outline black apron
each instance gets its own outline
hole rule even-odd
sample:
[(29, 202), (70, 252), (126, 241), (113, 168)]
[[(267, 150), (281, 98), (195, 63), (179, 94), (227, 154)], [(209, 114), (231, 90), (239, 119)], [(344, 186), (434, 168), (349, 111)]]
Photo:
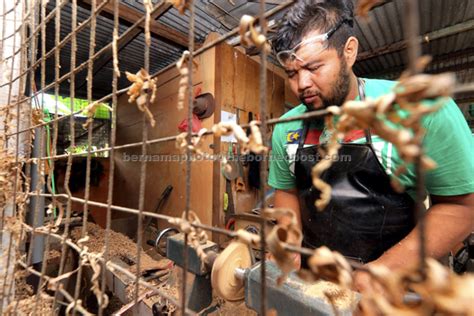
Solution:
[[(323, 211), (318, 211), (315, 206), (315, 201), (319, 198), (320, 192), (312, 184), (311, 169), (321, 159), (317, 146), (303, 147), (310, 123), (305, 123), (302, 135), (296, 155), (295, 171), (303, 230), (303, 246), (311, 248), (316, 248), (324, 245), (341, 253), (346, 257), (366, 263), (374, 260), (381, 256), (385, 251), (404, 238), (414, 227), (416, 223), (414, 213), (414, 200), (406, 193), (397, 193), (392, 187), (388, 176), (377, 158), (372, 146), (370, 131), (365, 131), (367, 144), (358, 144), (342, 143), (338, 155), (339, 159), (334, 159), (332, 166), (321, 175), (321, 179), (332, 186), (331, 201)], [(359, 94), (362, 101), (364, 98), (363, 82), (359, 81)]]

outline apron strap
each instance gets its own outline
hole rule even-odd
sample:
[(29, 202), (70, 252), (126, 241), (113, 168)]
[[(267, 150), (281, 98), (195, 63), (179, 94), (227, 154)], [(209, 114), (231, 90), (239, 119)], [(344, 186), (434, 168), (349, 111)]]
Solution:
[(310, 122), (308, 121), (303, 121), (303, 127), (302, 134), (299, 140), (298, 145), (298, 149), (300, 149), (304, 147), (305, 140), (309, 129)]
[[(357, 78), (358, 82), (359, 95), (360, 101), (365, 101), (365, 93), (364, 86), (365, 88), (365, 83), (361, 78)], [(370, 129), (365, 129), (364, 131), (367, 145), (368, 144), (372, 144), (372, 140), (371, 133)]]

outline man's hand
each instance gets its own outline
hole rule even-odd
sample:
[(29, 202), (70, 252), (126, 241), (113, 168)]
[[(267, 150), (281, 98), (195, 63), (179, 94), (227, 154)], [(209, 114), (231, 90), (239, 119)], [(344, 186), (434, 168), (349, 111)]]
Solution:
[[(299, 270), (301, 267), (301, 255), (297, 253), (292, 253), (294, 254), (290, 254), (293, 256), (294, 268), (295, 270)], [(271, 253), (267, 253), (266, 255), (266, 259), (270, 261), (275, 262), (275, 259)]]
[(368, 272), (357, 270), (353, 272), (353, 289), (356, 291), (360, 292), (364, 292), (373, 291), (373, 287), (371, 283), (371, 278)]

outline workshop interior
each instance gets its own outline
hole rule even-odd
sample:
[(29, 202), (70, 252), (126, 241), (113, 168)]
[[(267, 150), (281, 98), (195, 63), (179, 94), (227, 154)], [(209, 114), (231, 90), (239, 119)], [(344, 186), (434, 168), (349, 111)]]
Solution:
[[(474, 216), (462, 215), (468, 232), (455, 241), (441, 221), (433, 233), (431, 215), (452, 201), (439, 191), (428, 192), (425, 187), (449, 176), (432, 179), (430, 171), (445, 167), (436, 157), (453, 168), (462, 168), (463, 202), (455, 202), (460, 215), (474, 210), (474, 0), (461, 0), (1, 0), (0, 5), (0, 196), (1, 222), (0, 275), (0, 314), (10, 315), (474, 315)], [(306, 56), (330, 54), (331, 38), (349, 27), (359, 42), (351, 65), (356, 85), (354, 99), (313, 109), (304, 100), (324, 99), (323, 91), (319, 96), (298, 95), (304, 76), (316, 76), (306, 61)], [(292, 40), (289, 13), (303, 5), (352, 8), (354, 14), (326, 33), (278, 50), (275, 43)], [(396, 247), (412, 241), (416, 244), (409, 263), (398, 269), (377, 262)], [(441, 126), (447, 136), (429, 142), (423, 140), (435, 123), (425, 124), (432, 116), (453, 113), (459, 118), (453, 129)], [(432, 246), (434, 234), (446, 231), (447, 253), (435, 255)], [(463, 160), (455, 148), (430, 157), (434, 147), (462, 143)], [(395, 83), (383, 95), (372, 92), (379, 79)], [(367, 147), (340, 145), (352, 137), (367, 139)], [(325, 144), (313, 148), (304, 141), (327, 135)], [(403, 216), (381, 211), (403, 204)], [(316, 136), (310, 122), (322, 122), (326, 128)], [(392, 158), (387, 151), (396, 150), (399, 167), (390, 169)], [(274, 185), (295, 177), (296, 188)], [(287, 195), (296, 198), (298, 207), (283, 203)], [(339, 94), (345, 83), (337, 81), (331, 91)], [(412, 179), (412, 191), (404, 190), (407, 179)], [(331, 82), (314, 78), (322, 88)]]

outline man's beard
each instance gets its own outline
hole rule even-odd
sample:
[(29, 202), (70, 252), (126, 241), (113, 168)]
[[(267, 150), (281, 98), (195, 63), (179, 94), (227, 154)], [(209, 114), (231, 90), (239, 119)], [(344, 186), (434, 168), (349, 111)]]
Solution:
[[(331, 92), (329, 96), (323, 96), (321, 93), (317, 91), (309, 93), (306, 93), (306, 95), (313, 94), (317, 96), (321, 99), (323, 109), (333, 105), (340, 106), (343, 104), (349, 92), (350, 86), (350, 74), (347, 68), (347, 64), (344, 58), (341, 58), (341, 65), (339, 73), (336, 82), (332, 86)], [(306, 104), (304, 101), (304, 97), (305, 93), (303, 91), (299, 97), (303, 104), (304, 104), (310, 109), (314, 109), (314, 104)]]

